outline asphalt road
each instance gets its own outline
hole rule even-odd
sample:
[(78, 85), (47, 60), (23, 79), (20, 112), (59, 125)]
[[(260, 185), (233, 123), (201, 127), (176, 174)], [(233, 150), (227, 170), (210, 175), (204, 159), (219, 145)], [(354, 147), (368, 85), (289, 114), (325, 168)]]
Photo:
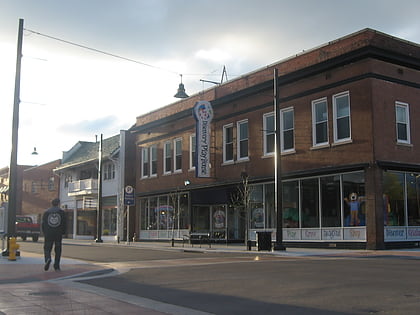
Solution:
[[(88, 284), (134, 295), (216, 314), (406, 314), (419, 314), (420, 306), (420, 260), (386, 257), (369, 258), (335, 257), (277, 257), (258, 253), (254, 255), (235, 253), (194, 253), (178, 251), (141, 249), (130, 247), (95, 245), (66, 245), (64, 249), (64, 257), (80, 259), (129, 267), (129, 271), (116, 276), (99, 278), (80, 281)], [(42, 243), (32, 243), (26, 242), (21, 245), (23, 250), (42, 252)]]

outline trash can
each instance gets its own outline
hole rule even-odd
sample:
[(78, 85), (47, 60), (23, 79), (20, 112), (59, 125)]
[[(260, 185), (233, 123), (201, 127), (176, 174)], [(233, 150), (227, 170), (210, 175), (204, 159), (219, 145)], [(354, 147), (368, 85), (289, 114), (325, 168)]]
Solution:
[(257, 247), (258, 251), (264, 250), (271, 251), (272, 249), (272, 243), (271, 236), (271, 232), (257, 232)]

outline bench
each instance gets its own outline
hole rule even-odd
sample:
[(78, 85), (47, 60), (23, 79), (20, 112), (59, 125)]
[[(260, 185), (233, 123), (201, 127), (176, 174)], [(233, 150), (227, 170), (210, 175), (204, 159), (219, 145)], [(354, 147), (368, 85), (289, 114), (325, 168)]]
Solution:
[(208, 241), (207, 242), (210, 248), (211, 246), (210, 237), (210, 233), (191, 232), (190, 231), (189, 235), (183, 235), (183, 248), (184, 246), (184, 242), (188, 240), (193, 248), (193, 244), (199, 242), (200, 246), (200, 249), (204, 241)]

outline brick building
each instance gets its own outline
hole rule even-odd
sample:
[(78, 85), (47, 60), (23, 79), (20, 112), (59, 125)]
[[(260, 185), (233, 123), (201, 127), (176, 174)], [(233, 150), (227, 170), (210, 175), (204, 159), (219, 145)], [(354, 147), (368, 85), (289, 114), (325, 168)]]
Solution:
[[(136, 189), (137, 193), (136, 224), (134, 230), (141, 240), (181, 238), (191, 232), (210, 233), (213, 240), (234, 241), (255, 240), (256, 231), (269, 231), (275, 237), (276, 226), (275, 179), (275, 121), (273, 73), (278, 68), (278, 77), (281, 156), (283, 239), (287, 246), (347, 246), (375, 249), (387, 247), (418, 245), (420, 240), (420, 158), (419, 127), (414, 123), (420, 120), (420, 46), (370, 29), (365, 29), (222, 84), (137, 118), (136, 124), (131, 129), (137, 149), (136, 168)], [(214, 115), (210, 125), (210, 177), (201, 178), (195, 177), (196, 155), (196, 122), (191, 111), (198, 101), (209, 101)]]

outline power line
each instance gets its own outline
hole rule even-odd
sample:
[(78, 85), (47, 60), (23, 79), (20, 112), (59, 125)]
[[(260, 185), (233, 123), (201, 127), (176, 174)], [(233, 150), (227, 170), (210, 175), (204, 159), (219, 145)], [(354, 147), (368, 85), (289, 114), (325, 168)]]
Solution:
[(73, 42), (56, 37), (28, 29), (25, 28), (25, 30), (33, 34), (48, 38), (57, 41), (81, 48), (105, 55), (116, 58), (131, 62), (145, 66), (168, 72), (178, 75), (180, 75), (181, 74), (172, 70), (171, 70), (156, 66), (143, 62), (133, 59), (125, 57), (94, 48), (84, 45)]

